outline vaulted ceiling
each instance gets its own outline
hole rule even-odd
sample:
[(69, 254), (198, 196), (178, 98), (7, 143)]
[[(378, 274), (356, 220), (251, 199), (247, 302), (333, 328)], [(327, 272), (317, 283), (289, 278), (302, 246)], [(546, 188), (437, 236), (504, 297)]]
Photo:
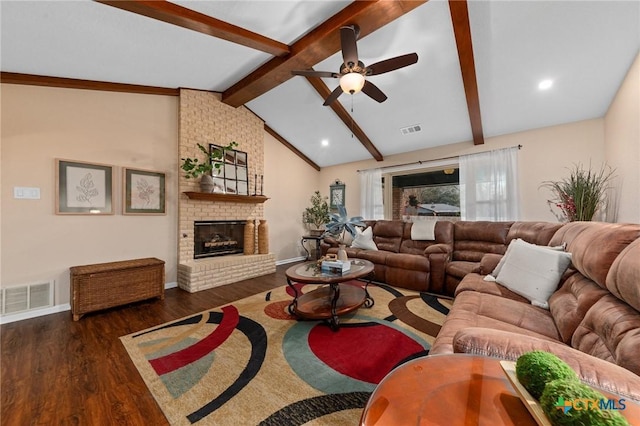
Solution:
[[(245, 105), (265, 121), (267, 130), (316, 168), (371, 158), (381, 161), (389, 155), (458, 142), (481, 143), (488, 137), (603, 116), (640, 48), (640, 2), (634, 1), (355, 1), (127, 1), (0, 1), (2, 82), (172, 94), (180, 87), (221, 92), (223, 102), (235, 107)], [(340, 26), (355, 24), (361, 28), (357, 45), (360, 59), (367, 65), (392, 57), (417, 52), (418, 63), (389, 73), (366, 77), (389, 97), (381, 104), (362, 93), (344, 94), (328, 108), (322, 103), (338, 84), (338, 79), (293, 76), (290, 71), (305, 69), (338, 72), (343, 60), (340, 50)], [(553, 83), (548, 90), (540, 90), (537, 84), (546, 79)]]

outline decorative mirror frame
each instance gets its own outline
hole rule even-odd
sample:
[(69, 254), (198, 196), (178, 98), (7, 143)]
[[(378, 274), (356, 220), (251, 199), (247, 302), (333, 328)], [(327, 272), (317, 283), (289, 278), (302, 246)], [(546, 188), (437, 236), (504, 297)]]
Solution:
[(248, 155), (246, 152), (232, 149), (226, 149), (221, 146), (213, 144), (209, 144), (209, 149), (211, 154), (214, 150), (221, 150), (223, 154), (221, 162), (212, 161), (212, 166), (217, 163), (222, 165), (219, 169), (214, 167), (211, 172), (214, 182), (214, 192), (241, 195), (249, 195), (248, 164)]

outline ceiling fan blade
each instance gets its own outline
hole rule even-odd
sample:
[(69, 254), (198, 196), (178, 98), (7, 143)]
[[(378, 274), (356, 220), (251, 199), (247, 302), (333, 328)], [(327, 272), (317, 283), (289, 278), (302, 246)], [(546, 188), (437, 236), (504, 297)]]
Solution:
[(367, 75), (378, 75), (408, 66), (414, 64), (418, 61), (418, 56), (415, 52), (410, 54), (404, 55), (392, 58), (375, 63), (369, 66)]
[(292, 70), (292, 75), (302, 76), (309, 77), (332, 78), (337, 78), (340, 76), (338, 73), (325, 71), (305, 70), (294, 70), (293, 72)]
[(343, 60), (345, 65), (349, 67), (358, 64), (358, 58), (357, 45), (356, 43), (358, 28), (354, 25), (350, 26), (344, 26), (340, 28), (340, 33), (341, 45)]
[(323, 104), (323, 106), (327, 106), (334, 102), (343, 92), (342, 88), (339, 86), (328, 96)]
[(388, 98), (379, 88), (369, 81), (365, 81), (365, 83), (361, 91), (366, 94), (373, 99), (380, 103), (384, 102)]

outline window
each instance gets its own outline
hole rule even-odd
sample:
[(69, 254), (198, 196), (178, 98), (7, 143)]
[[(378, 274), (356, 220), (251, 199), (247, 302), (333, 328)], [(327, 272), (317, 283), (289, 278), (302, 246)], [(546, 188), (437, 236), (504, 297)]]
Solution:
[(437, 217), (444, 216), (449, 220), (460, 217), (460, 201), (459, 174), (457, 168), (448, 168), (440, 170), (393, 176), (392, 181), (393, 207), (393, 219), (406, 219), (420, 217)]

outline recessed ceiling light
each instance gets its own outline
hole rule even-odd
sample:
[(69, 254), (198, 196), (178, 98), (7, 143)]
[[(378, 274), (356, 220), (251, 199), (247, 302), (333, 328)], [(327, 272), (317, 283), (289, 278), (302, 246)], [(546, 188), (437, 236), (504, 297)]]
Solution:
[(539, 90), (546, 90), (552, 87), (553, 83), (554, 82), (550, 79), (544, 79), (546, 80), (542, 80), (538, 85)]
[(323, 139), (321, 142), (322, 147), (323, 146), (327, 146), (329, 145), (329, 141), (327, 139)]

